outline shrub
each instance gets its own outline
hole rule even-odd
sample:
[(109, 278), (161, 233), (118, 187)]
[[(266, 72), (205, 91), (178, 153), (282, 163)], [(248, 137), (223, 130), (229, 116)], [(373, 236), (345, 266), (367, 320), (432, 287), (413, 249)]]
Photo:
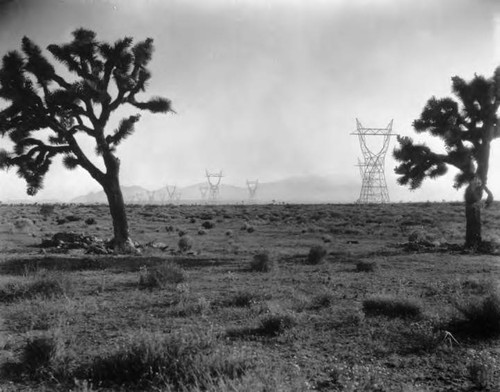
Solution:
[(422, 311), (421, 306), (417, 301), (409, 299), (401, 299), (388, 296), (375, 296), (364, 300), (362, 305), (364, 313), (368, 316), (378, 316), (380, 315), (392, 318), (418, 318), (422, 316)]
[(65, 217), (66, 222), (74, 222), (82, 220), (83, 219), (79, 216), (73, 215), (69, 215)]
[(211, 229), (215, 227), (215, 223), (213, 221), (207, 220), (202, 223), (202, 227), (205, 229)]
[(258, 331), (260, 334), (270, 336), (277, 336), (281, 334), (287, 330), (293, 328), (297, 323), (295, 317), (290, 314), (272, 314), (266, 316), (260, 320)]
[(112, 387), (118, 385), (134, 386), (138, 389), (155, 387), (159, 389), (166, 388), (166, 390), (187, 390), (185, 386), (195, 386), (204, 390), (213, 383), (213, 379), (232, 379), (243, 376), (251, 365), (242, 358), (238, 358), (219, 351), (214, 353), (214, 343), (212, 339), (206, 336), (172, 335), (162, 336), (149, 334), (140, 336), (138, 339), (106, 356), (95, 358), (91, 367), (89, 377), (96, 384)]
[(254, 293), (247, 291), (238, 291), (226, 302), (228, 306), (241, 307), (249, 307), (254, 304), (260, 301), (261, 297)]
[(480, 353), (473, 356), (475, 357), (470, 361), (468, 362), (467, 367), (469, 377), (472, 382), (477, 390), (495, 390), (495, 378), (494, 376), (497, 365), (497, 360), (492, 356), (486, 353)]
[(464, 304), (456, 304), (455, 307), (460, 312), (464, 319), (459, 321), (454, 320), (452, 323), (458, 332), (464, 332), (471, 335), (482, 338), (495, 338), (500, 336), (500, 292), (491, 292), (488, 296), (478, 299), (472, 300)]
[(45, 379), (54, 381), (71, 379), (72, 370), (75, 362), (73, 357), (69, 353), (67, 349), (60, 330), (56, 330), (41, 336), (35, 337), (28, 339), (22, 350), (21, 357), (21, 361), (18, 366), (21, 371), (29, 376), (30, 379)]
[(373, 261), (358, 261), (356, 264), (356, 271), (359, 272), (371, 272), (375, 271), (378, 267), (378, 266), (377, 262)]
[(253, 271), (262, 272), (268, 272), (272, 271), (275, 267), (276, 266), (274, 260), (270, 257), (268, 252), (266, 251), (255, 254), (252, 261), (250, 265), (250, 269)]
[(180, 251), (182, 252), (186, 252), (192, 249), (194, 242), (192, 237), (188, 235), (184, 234), (186, 235), (182, 235), (178, 242), (178, 246)]
[(22, 278), (16, 281), (5, 284), (4, 287), (0, 287), (0, 301), (5, 302), (21, 299), (30, 299), (38, 297), (45, 298), (50, 298), (62, 296), (71, 296), (74, 291), (73, 281), (68, 276), (58, 273), (37, 272), (33, 275)]
[(329, 292), (325, 292), (314, 296), (311, 301), (310, 306), (311, 309), (316, 309), (327, 308), (333, 305), (335, 298), (333, 294)]
[(211, 306), (210, 302), (204, 297), (199, 297), (194, 300), (187, 299), (182, 297), (175, 307), (172, 312), (173, 316), (183, 317), (187, 317), (195, 315), (202, 315), (207, 314), (210, 310)]
[(44, 218), (47, 218), (54, 213), (55, 207), (54, 205), (50, 204), (45, 204), (41, 206), (39, 212)]
[(199, 229), (198, 231), (198, 235), (206, 235), (207, 233), (208, 232), (204, 229)]
[(13, 231), (25, 233), (30, 233), (35, 227), (33, 220), (26, 218), (17, 218), (13, 223), (11, 226), (11, 231)]
[(316, 246), (311, 247), (307, 259), (308, 264), (320, 264), (323, 260), (327, 253), (327, 251), (324, 247), (320, 245), (316, 245)]
[(86, 219), (85, 222), (88, 225), (92, 225), (96, 224), (96, 220), (92, 217), (90, 217)]
[(166, 263), (149, 269), (146, 267), (141, 267), (139, 281), (139, 287), (150, 289), (157, 288), (162, 288), (169, 284), (176, 284), (184, 282), (186, 279), (186, 272), (176, 265), (171, 263)]

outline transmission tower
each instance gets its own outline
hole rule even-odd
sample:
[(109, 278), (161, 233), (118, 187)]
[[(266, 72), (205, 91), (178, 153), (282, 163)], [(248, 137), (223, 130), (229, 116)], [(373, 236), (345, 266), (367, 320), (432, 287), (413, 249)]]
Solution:
[(168, 200), (171, 204), (172, 203), (178, 200), (178, 193), (176, 185), (175, 185), (172, 187), (171, 187), (167, 185), (166, 188), (166, 189), (168, 196)]
[[(393, 121), (392, 119), (386, 128), (369, 128), (363, 127), (359, 120), (356, 118), (357, 130), (352, 134), (358, 136), (363, 157), (363, 160), (358, 159), (358, 164), (362, 180), (362, 185), (359, 198), (357, 202), (362, 204), (369, 203), (386, 203), (390, 201), (385, 177), (385, 157), (388, 149), (391, 136), (395, 136), (392, 132)], [(366, 140), (367, 136), (381, 136), (383, 141), (381, 149), (377, 152), (373, 152), (368, 146)]]
[(209, 186), (205, 184), (201, 184), (199, 187), (200, 192), (202, 199), (202, 200), (206, 200), (209, 187)]
[(148, 204), (154, 204), (155, 199), (156, 195), (156, 191), (146, 191), (147, 198), (148, 202)]
[(254, 201), (256, 197), (256, 193), (258, 186), (258, 178), (257, 180), (251, 181), (248, 180), (246, 181), (248, 190), (249, 192), (249, 199), (252, 201)]
[(207, 169), (206, 171), (206, 175), (208, 184), (209, 194), (209, 198), (211, 201), (215, 201), (218, 199), (219, 195), (219, 187), (222, 177), (223, 177), (222, 170), (217, 173), (209, 173)]

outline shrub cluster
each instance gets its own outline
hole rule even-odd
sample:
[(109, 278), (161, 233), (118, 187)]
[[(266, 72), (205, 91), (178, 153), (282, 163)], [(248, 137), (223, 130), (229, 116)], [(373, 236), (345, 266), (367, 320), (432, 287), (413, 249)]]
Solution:
[(320, 264), (323, 260), (327, 253), (327, 251), (324, 247), (320, 245), (316, 245), (316, 246), (311, 247), (307, 259), (308, 264)]
[(119, 385), (135, 386), (138, 388), (165, 387), (183, 391), (187, 386), (196, 386), (204, 390), (213, 383), (213, 378), (221, 378), (234, 379), (243, 375), (252, 365), (242, 358), (236, 358), (220, 353), (212, 355), (214, 342), (207, 337), (142, 335), (134, 342), (108, 355), (96, 358), (91, 366), (89, 377), (94, 383), (107, 387), (113, 387)]
[(267, 251), (263, 251), (254, 255), (253, 259), (250, 265), (250, 270), (258, 272), (269, 272), (273, 270), (276, 266), (274, 259), (272, 259)]
[(268, 315), (261, 319), (257, 332), (262, 335), (273, 336), (277, 336), (298, 324), (294, 316), (290, 314), (282, 313), (284, 314), (274, 314)]
[(74, 291), (73, 281), (66, 275), (59, 273), (51, 273), (44, 271), (40, 271), (30, 276), (11, 282), (7, 283), (2, 287), (0, 287), (0, 301), (7, 302), (21, 299), (44, 298), (50, 298), (62, 296), (71, 296)]
[(392, 318), (418, 318), (422, 316), (422, 309), (420, 303), (411, 299), (402, 299), (390, 296), (375, 296), (364, 300), (362, 305), (364, 313), (368, 316), (378, 316), (380, 315)]
[(184, 282), (186, 279), (186, 272), (173, 263), (168, 263), (168, 262), (152, 268), (141, 267), (139, 279), (139, 287), (146, 289), (162, 288), (170, 284), (176, 284)]
[(455, 306), (461, 315), (462, 319), (452, 321), (452, 328), (460, 332), (480, 338), (495, 338), (500, 337), (500, 292), (494, 291), (485, 297), (474, 299), (464, 304), (456, 304)]
[(190, 236), (186, 234), (185, 234), (181, 236), (178, 242), (178, 246), (180, 251), (182, 252), (186, 252), (192, 249), (194, 242), (193, 238)]

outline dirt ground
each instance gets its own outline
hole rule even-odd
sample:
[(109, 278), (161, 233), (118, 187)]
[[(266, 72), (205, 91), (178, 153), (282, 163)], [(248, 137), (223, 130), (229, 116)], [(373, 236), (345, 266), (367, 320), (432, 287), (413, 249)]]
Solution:
[[(5, 371), (22, 362), (30, 339), (56, 333), (63, 338), (64, 355), (70, 356), (75, 370), (128, 345), (143, 334), (209, 333), (216, 351), (228, 352), (252, 364), (244, 374), (213, 390), (261, 391), (451, 391), (500, 390), (500, 343), (498, 338), (480, 338), (447, 328), (459, 315), (457, 306), (485, 295), (500, 282), (500, 260), (494, 248), (488, 255), (461, 251), (465, 227), (464, 208), (461, 202), (375, 205), (135, 205), (127, 207), (132, 238), (141, 252), (136, 255), (118, 256), (101, 252), (112, 231), (108, 208), (103, 205), (56, 205), (53, 210), (43, 210), (41, 205), (0, 205), (0, 360), (3, 366), (0, 390), (169, 390), (164, 384), (102, 383), (78, 378), (74, 370), (55, 372)], [(422, 309), (419, 317), (391, 317), (366, 313), (363, 301), (375, 297), (412, 300)], [(51, 273), (68, 280), (61, 295), (32, 295), (22, 285)], [(184, 272), (182, 282), (146, 287), (145, 278), (149, 270), (171, 262)], [(483, 211), (483, 237), (492, 241), (500, 240), (500, 203)], [(77, 233), (88, 237), (93, 246), (72, 247), (63, 241), (41, 248), (42, 241), (54, 238), (55, 233)], [(277, 314), (293, 321), (275, 333), (265, 333), (262, 320)], [(257, 271), (251, 267), (255, 256), (267, 254), (270, 271)], [(319, 262), (307, 258), (313, 246), (321, 246), (327, 253)], [(200, 390), (204, 388), (186, 384), (170, 390)], [(178, 245), (181, 237), (187, 238), (188, 246), (181, 250)], [(484, 383), (475, 368), (486, 374)]]

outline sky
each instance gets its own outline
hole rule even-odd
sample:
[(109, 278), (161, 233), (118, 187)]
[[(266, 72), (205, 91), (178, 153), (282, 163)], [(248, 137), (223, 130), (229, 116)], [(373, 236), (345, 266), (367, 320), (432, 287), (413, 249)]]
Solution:
[[(315, 175), (343, 184), (361, 181), (357, 164), (361, 151), (355, 132), (357, 117), (366, 127), (384, 127), (393, 119), (393, 132), (424, 142), (438, 151), (443, 149), (440, 141), (413, 132), (412, 123), (431, 96), (449, 96), (451, 76), (458, 75), (468, 80), (476, 73), (489, 77), (500, 63), (500, 2), (491, 0), (100, 0), (0, 0), (0, 55), (20, 47), (22, 37), (26, 35), (43, 48), (52, 43), (65, 43), (71, 41), (71, 32), (80, 26), (94, 30), (99, 40), (111, 42), (129, 35), (137, 41), (154, 38), (155, 52), (150, 66), (153, 76), (144, 98), (157, 95), (171, 98), (176, 114), (143, 114), (134, 134), (119, 146), (122, 185), (138, 185), (154, 191), (168, 184), (184, 186), (205, 181), (205, 170), (224, 173), (223, 183), (246, 187), (246, 180), (273, 181), (292, 176)], [(445, 178), (426, 181), (420, 189), (412, 191), (397, 185), (391, 153), (397, 142), (393, 137), (386, 159), (386, 178), (391, 199), (396, 201), (461, 200), (463, 191), (453, 190), (453, 171)], [(55, 198), (65, 200), (101, 189), (84, 169), (68, 171), (56, 160), (35, 200)], [(0, 200), (26, 199), (25, 182), (12, 171), (0, 173)], [(494, 142), (491, 160), (490, 188), (500, 199), (500, 142)], [(129, 106), (111, 119), (108, 130), (112, 131), (121, 117), (136, 112)], [(375, 151), (379, 148), (381, 140), (375, 136), (370, 142)], [(5, 138), (0, 140), (0, 148), (10, 146)]]

